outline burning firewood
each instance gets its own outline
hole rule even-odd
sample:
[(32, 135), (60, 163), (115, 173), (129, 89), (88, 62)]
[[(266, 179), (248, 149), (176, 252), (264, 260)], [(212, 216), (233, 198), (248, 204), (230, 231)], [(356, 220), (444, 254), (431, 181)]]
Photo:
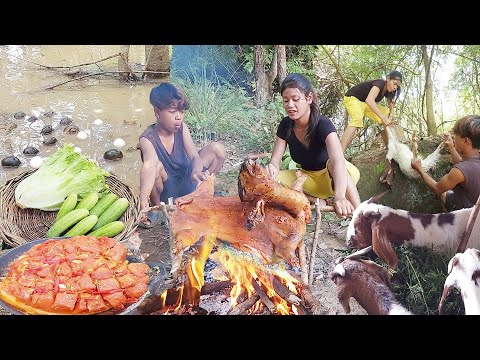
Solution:
[[(239, 196), (213, 197), (214, 176), (208, 176), (194, 192), (176, 200), (175, 208), (169, 214), (169, 220), (174, 258), (172, 262), (173, 286), (164, 293), (163, 300), (163, 312), (188, 312), (187, 307), (199, 306), (201, 294), (207, 291), (204, 287), (204, 266), (208, 257), (227, 271), (231, 279), (221, 286), (227, 288), (231, 282), (230, 294), (231, 308), (229, 313), (244, 313), (299, 314), (316, 313), (319, 305), (309, 292), (307, 283), (301, 280), (297, 273), (306, 269), (302, 255), (303, 237), (306, 231), (306, 224), (311, 218), (310, 203), (301, 190), (306, 176), (299, 175), (292, 189), (285, 188), (270, 178), (263, 167), (248, 159), (242, 166), (239, 175)], [(240, 301), (240, 294), (245, 294), (245, 301)], [(274, 288), (280, 289), (280, 295)]]

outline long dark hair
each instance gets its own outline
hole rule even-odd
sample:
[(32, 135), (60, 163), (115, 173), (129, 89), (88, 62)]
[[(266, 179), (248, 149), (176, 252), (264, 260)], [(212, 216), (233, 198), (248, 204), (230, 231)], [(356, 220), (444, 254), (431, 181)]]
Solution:
[[(307, 131), (305, 137), (305, 145), (307, 149), (308, 149), (316, 131), (320, 120), (321, 115), (320, 110), (318, 103), (318, 99), (315, 91), (311, 83), (308, 78), (301, 74), (297, 73), (292, 73), (287, 75), (283, 81), (280, 88), (281, 95), (288, 88), (295, 88), (301, 91), (306, 97), (312, 94), (313, 100), (310, 105), (311, 113), (310, 111), (309, 123)], [(293, 130), (293, 121), (289, 121), (289, 127), (287, 130), (287, 138), (290, 137)]]
[[(387, 76), (387, 81), (388, 79), (393, 80), (400, 80), (400, 82), (403, 82), (403, 76), (400, 72), (396, 70), (392, 70)], [(391, 99), (395, 102), (398, 98), (399, 97), (401, 92), (401, 88), (398, 84), (395, 95)]]

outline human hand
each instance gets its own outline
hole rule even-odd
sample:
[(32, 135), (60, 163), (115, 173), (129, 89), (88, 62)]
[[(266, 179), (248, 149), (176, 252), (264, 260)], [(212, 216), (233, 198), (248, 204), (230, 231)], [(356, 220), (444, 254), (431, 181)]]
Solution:
[(273, 164), (272, 163), (268, 163), (266, 166), (266, 171), (269, 176), (274, 180), (276, 180), (279, 172), (279, 168)]
[(347, 216), (352, 215), (354, 211), (354, 207), (349, 200), (344, 197), (334, 197), (334, 208), (337, 216), (343, 218)]
[(141, 202), (140, 207), (140, 215), (139, 222), (145, 225), (148, 225), (148, 221), (147, 214), (149, 208), (149, 204), (142, 204)]
[(421, 159), (417, 158), (412, 158), (411, 163), (411, 167), (416, 170), (419, 171), (421, 168)]
[(443, 134), (443, 141), (444, 145), (446, 145), (450, 148), (454, 146), (453, 140), (451, 135), (447, 133), (445, 134)]
[(387, 118), (383, 120), (385, 126), (391, 126), (396, 124), (393, 120), (388, 117)]
[(207, 178), (208, 175), (210, 175), (208, 169), (204, 171), (192, 171), (192, 181), (197, 183), (197, 186), (203, 181)]

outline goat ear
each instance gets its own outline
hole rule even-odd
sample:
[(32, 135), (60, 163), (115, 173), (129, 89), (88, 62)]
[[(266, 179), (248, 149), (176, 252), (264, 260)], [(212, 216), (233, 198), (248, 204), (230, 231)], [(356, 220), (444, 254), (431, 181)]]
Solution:
[(366, 204), (362, 212), (363, 216), (368, 217), (373, 214), (379, 213), (379, 209), (377, 205), (375, 204)]
[(459, 260), (458, 254), (457, 254), (449, 261), (447, 270), (447, 274), (450, 274), (452, 272), (453, 268), (454, 267), (458, 264)]
[(370, 260), (361, 260), (372, 269), (389, 288), (391, 288), (390, 275), (387, 270), (382, 266)]
[(370, 198), (367, 203), (377, 203), (380, 199), (382, 197), (391, 190), (388, 190), (375, 196)]
[(398, 258), (390, 242), (387, 237), (386, 232), (383, 226), (376, 221), (372, 226), (372, 244), (373, 250), (382, 260), (386, 262), (391, 269), (396, 269), (398, 262)]

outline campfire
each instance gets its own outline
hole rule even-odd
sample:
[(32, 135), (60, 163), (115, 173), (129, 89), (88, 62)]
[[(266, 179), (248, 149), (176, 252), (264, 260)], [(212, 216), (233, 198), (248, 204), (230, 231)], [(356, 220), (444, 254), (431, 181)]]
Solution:
[[(251, 254), (239, 251), (227, 244), (218, 243), (208, 257), (210, 266), (205, 266), (206, 261), (201, 258), (202, 254), (208, 256), (207, 250), (210, 246), (203, 241), (201, 246), (190, 251), (190, 255), (185, 257), (184, 261), (187, 266), (183, 268), (187, 270), (176, 279), (178, 285), (166, 290), (160, 295), (161, 308), (151, 314), (204, 314), (227, 315), (261, 315), (265, 314), (288, 315), (298, 315), (313, 314), (318, 311), (318, 305), (309, 290), (307, 285), (302, 282), (294, 269), (289, 267), (285, 262), (265, 265), (257, 258)], [(207, 267), (212, 268), (204, 272)]]
[(239, 196), (213, 197), (213, 175), (204, 181), (193, 193), (177, 199), (174, 209), (168, 216), (171, 234), (172, 278), (169, 286), (160, 296), (152, 314), (264, 314), (293, 315), (317, 314), (320, 306), (312, 295), (304, 278), (306, 271), (305, 259), (301, 254), (304, 249), (303, 237), (306, 231), (306, 224), (311, 218), (310, 203), (301, 190), (305, 177), (300, 175), (290, 190), (270, 179), (263, 167), (248, 159), (242, 166), (239, 177)]

